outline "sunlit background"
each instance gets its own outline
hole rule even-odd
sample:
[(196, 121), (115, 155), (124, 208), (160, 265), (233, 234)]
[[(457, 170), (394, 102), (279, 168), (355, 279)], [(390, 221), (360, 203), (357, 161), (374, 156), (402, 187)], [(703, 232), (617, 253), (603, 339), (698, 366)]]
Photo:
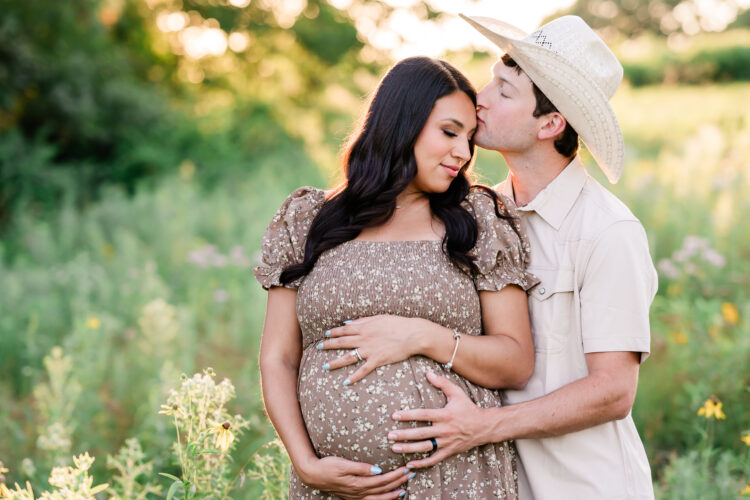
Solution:
[[(418, 54), (445, 58), (463, 70), (478, 87), (485, 83), (498, 52), (456, 14), (493, 15), (530, 32), (552, 16), (574, 12), (592, 25), (623, 62), (625, 78), (613, 101), (626, 141), (626, 172), (613, 190), (645, 224), (661, 285), (652, 308), (652, 355), (643, 366), (633, 415), (646, 446), (659, 499), (728, 499), (750, 494), (750, 232), (750, 0), (545, 0), (526, 2), (499, 0), (73, 0), (44, 3), (0, 0), (0, 498), (36, 498), (68, 486), (90, 499), (95, 485), (109, 483), (95, 498), (159, 498), (174, 487), (175, 498), (209, 498), (209, 492), (223, 491), (227, 498), (282, 498), (288, 463), (261, 408), (257, 358), (266, 297), (249, 272), (258, 260), (262, 231), (286, 195), (299, 185), (331, 186), (340, 172), (337, 154), (380, 75), (398, 58)], [(479, 180), (494, 184), (507, 174), (501, 156), (479, 151), (475, 169)], [(595, 178), (606, 182), (584, 149), (582, 156)]]

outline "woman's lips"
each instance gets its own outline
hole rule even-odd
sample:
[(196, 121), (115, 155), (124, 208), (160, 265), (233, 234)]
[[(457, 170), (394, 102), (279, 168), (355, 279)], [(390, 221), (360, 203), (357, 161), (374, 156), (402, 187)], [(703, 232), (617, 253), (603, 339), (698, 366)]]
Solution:
[(458, 174), (460, 170), (460, 167), (456, 166), (450, 166), (442, 164), (441, 165), (445, 170), (451, 177), (457, 177)]

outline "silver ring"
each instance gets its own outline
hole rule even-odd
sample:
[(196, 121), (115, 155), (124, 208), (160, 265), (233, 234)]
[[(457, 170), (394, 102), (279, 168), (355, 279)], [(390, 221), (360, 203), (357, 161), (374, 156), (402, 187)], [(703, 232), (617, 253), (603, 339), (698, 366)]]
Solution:
[(358, 350), (358, 348), (354, 348), (350, 353), (351, 354), (355, 356), (356, 356), (359, 361), (364, 361)]

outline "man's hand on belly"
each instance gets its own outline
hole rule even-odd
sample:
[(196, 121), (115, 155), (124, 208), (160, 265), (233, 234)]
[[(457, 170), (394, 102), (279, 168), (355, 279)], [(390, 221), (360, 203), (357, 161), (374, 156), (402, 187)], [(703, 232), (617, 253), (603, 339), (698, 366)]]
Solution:
[(389, 432), (388, 439), (397, 442), (391, 447), (395, 453), (422, 453), (432, 451), (434, 446), (429, 438), (434, 438), (438, 449), (426, 458), (409, 462), (407, 468), (422, 468), (431, 466), (452, 455), (468, 450), (485, 443), (484, 432), (486, 425), (483, 416), (483, 409), (479, 407), (455, 384), (446, 378), (428, 372), (427, 379), (436, 387), (444, 392), (447, 398), (447, 405), (441, 409), (417, 409), (400, 411), (393, 414), (393, 419), (399, 421), (416, 421), (429, 422), (433, 425), (407, 429), (397, 430)]

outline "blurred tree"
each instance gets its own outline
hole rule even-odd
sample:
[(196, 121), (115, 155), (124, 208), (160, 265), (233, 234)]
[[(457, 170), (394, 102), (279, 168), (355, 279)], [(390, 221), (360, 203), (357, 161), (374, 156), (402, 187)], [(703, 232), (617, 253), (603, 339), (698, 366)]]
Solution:
[(734, 0), (711, 0), (707, 1), (691, 0), (578, 0), (569, 8), (552, 15), (548, 19), (564, 14), (573, 14), (582, 17), (593, 27), (601, 32), (606, 38), (613, 39), (631, 38), (646, 33), (663, 36), (675, 33), (694, 35), (702, 31), (722, 31), (746, 11), (747, 7)]

